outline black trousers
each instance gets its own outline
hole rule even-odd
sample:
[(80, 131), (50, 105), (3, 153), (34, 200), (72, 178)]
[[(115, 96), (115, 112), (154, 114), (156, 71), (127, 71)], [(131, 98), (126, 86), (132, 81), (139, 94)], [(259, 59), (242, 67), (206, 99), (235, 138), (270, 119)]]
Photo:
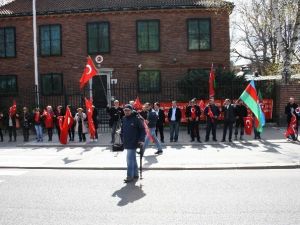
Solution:
[(14, 141), (16, 141), (17, 134), (16, 133), (16, 127), (12, 126), (14, 127), (8, 126), (9, 138), (10, 141), (12, 141), (12, 136), (14, 136)]
[(24, 142), (30, 141), (29, 140), (29, 128), (27, 127), (23, 127), (23, 132)]
[(187, 124), (187, 133), (190, 134), (191, 134), (191, 123), (188, 119)]
[(53, 132), (53, 128), (47, 128), (48, 134), (48, 140), (51, 141), (52, 141)]
[(236, 121), (235, 128), (235, 136), (237, 136), (239, 132), (239, 127), (240, 129), (240, 136), (243, 136), (244, 134), (244, 122), (243, 118), (241, 121), (241, 119), (237, 119)]
[(199, 127), (199, 121), (190, 121), (190, 135), (192, 140), (196, 139), (194, 138), (196, 137), (198, 141), (200, 140)]
[(72, 125), (71, 129), (70, 127), (68, 131), (69, 136), (69, 140), (72, 141), (74, 141), (75, 129), (76, 128)]
[(229, 140), (232, 140), (232, 136), (233, 122), (229, 121), (224, 121), (223, 136), (222, 140), (225, 140), (226, 139), (227, 129), (229, 129)]
[(3, 135), (1, 127), (0, 130), (0, 141), (3, 142)]
[(60, 131), (61, 133), (59, 125), (56, 125), (57, 132), (58, 134), (58, 138), (60, 138)]
[(204, 139), (209, 140), (210, 132), (212, 131), (213, 140), (216, 140), (216, 124), (217, 126), (216, 122), (207, 122), (206, 133), (206, 138)]
[(164, 128), (163, 124), (158, 124), (160, 125), (156, 125), (156, 131), (155, 129), (156, 137), (158, 132), (159, 130), (160, 135), (160, 139), (163, 143), (164, 139)]
[(82, 126), (80, 123), (78, 127), (78, 134), (80, 143), (82, 141), (86, 141), (86, 138), (85, 133), (81, 132), (84, 130), (82, 130)]

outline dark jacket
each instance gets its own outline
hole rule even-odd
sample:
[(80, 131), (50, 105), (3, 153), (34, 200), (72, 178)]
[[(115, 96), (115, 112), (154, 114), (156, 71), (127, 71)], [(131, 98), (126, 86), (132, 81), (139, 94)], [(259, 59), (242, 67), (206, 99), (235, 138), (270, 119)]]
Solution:
[(142, 111), (139, 113), (142, 118), (146, 120), (148, 116), (148, 111)]
[[(19, 118), (18, 114), (14, 114), (11, 118), (12, 119), (12, 123), (13, 127), (16, 127), (16, 119)], [(8, 128), (9, 126), (9, 116), (8, 114), (5, 118), (4, 116), (5, 123)]]
[(235, 110), (236, 117), (239, 117), (236, 119), (242, 121), (244, 117), (247, 117), (248, 113), (247, 109), (245, 105), (236, 105)]
[(199, 121), (201, 114), (201, 112), (200, 107), (196, 105), (191, 106), (187, 106), (186, 111), (186, 116), (187, 118), (192, 117), (192, 113), (191, 111), (193, 107), (195, 107), (195, 114), (197, 119), (197, 116)]
[(151, 128), (157, 127), (156, 126), (158, 120), (158, 117), (156, 113), (154, 111), (150, 110), (148, 113), (147, 119), (149, 123), (148, 122), (148, 127)]
[[(220, 115), (220, 111), (218, 107), (215, 105), (210, 105), (206, 107), (204, 111), (204, 113), (207, 119), (207, 122), (210, 123), (212, 122), (212, 120), (208, 114), (209, 110), (209, 106), (214, 116), (218, 117)], [(218, 118), (214, 118), (213, 121), (215, 122), (217, 119)]]
[(123, 109), (120, 107), (116, 108), (114, 107), (110, 107), (112, 108), (107, 107), (106, 110), (110, 117), (109, 122), (109, 124), (111, 127), (114, 122), (119, 122), (117, 121), (121, 120), (124, 115)]
[(228, 108), (228, 110), (226, 106), (223, 106), (222, 108), (222, 112), (224, 112), (224, 121), (226, 122), (230, 122), (234, 123), (235, 121), (236, 116), (235, 111), (235, 109), (233, 105), (231, 103)]
[(297, 118), (297, 114), (295, 112), (296, 108), (298, 108), (298, 105), (296, 103), (292, 104), (288, 103), (285, 108), (285, 113), (287, 116), (287, 121), (289, 124), (292, 116), (292, 114), (296, 115)]
[(156, 125), (159, 126), (163, 126), (165, 122), (165, 114), (163, 110), (161, 109), (159, 109), (158, 114), (158, 119)]
[(145, 138), (145, 130), (142, 121), (135, 115), (131, 114), (131, 115), (127, 117), (125, 115), (122, 120), (121, 135), (122, 141), (125, 149), (136, 149), (138, 146), (138, 142), (144, 142)]
[[(182, 113), (181, 115), (181, 111), (177, 106), (176, 108), (175, 116), (176, 118), (176, 122), (180, 122), (181, 121)], [(172, 107), (171, 107), (168, 112), (168, 118), (169, 122), (171, 122), (172, 112)]]
[(24, 128), (29, 128), (31, 124), (32, 120), (31, 122), (31, 116), (29, 112), (26, 112), (24, 115), (24, 111), (22, 114), (21, 112), (20, 118), (21, 126)]

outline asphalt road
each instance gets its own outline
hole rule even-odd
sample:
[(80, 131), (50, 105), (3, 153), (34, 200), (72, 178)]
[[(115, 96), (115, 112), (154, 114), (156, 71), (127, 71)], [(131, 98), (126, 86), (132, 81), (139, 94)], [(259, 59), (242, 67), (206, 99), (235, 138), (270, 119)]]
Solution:
[(14, 170), (0, 169), (0, 225), (7, 225), (91, 225), (101, 224), (110, 225), (144, 225), (153, 224), (174, 225), (193, 224), (197, 225), (208, 224), (249, 225), (295, 225), (300, 224), (300, 170), (238, 170), (216, 171), (145, 171), (143, 180), (133, 184), (124, 185), (122, 181), (125, 175), (125, 171), (64, 170)]

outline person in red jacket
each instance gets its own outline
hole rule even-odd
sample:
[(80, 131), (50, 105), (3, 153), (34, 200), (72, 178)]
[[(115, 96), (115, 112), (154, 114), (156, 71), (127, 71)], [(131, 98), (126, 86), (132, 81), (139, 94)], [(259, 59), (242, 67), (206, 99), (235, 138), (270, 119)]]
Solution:
[(42, 115), (42, 116), (44, 120), (45, 128), (47, 129), (48, 133), (48, 141), (52, 141), (53, 132), (54, 122), (54, 113), (52, 107), (52, 106), (48, 105), (50, 106), (47, 106)]

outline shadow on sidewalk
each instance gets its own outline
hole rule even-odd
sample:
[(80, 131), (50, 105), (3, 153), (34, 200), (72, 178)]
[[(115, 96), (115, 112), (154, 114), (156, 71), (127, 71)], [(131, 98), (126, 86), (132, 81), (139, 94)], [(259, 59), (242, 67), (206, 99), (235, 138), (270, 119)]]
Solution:
[(136, 182), (132, 182), (127, 184), (119, 190), (115, 191), (112, 195), (112, 197), (119, 197), (120, 199), (120, 201), (116, 204), (121, 207), (127, 205), (128, 203), (132, 203), (142, 198), (146, 195), (140, 186), (136, 186)]

